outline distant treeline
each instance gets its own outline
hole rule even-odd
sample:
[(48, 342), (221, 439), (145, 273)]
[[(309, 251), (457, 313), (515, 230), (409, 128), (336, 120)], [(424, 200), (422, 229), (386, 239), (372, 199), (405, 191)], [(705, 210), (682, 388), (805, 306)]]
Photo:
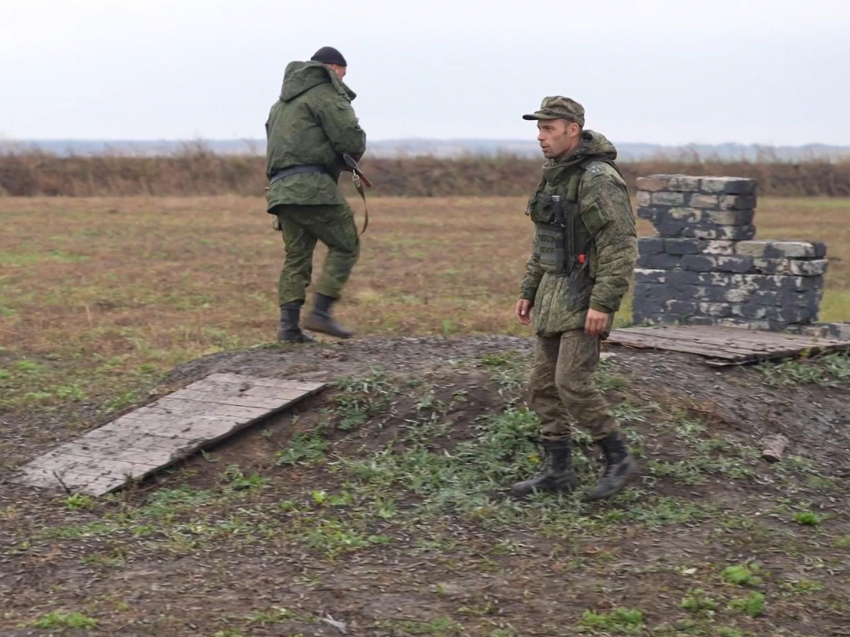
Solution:
[[(0, 196), (202, 196), (228, 194), (249, 196), (262, 195), (266, 185), (264, 157), (217, 154), (197, 145), (166, 156), (99, 155), (95, 156), (59, 156), (42, 152), (0, 153)], [(538, 182), (542, 161), (509, 156), (473, 157), (452, 159), (425, 157), (366, 159), (363, 168), (375, 184), (372, 196), (520, 196), (528, 194)], [(712, 176), (738, 176), (758, 179), (761, 195), (850, 197), (850, 160), (833, 161), (814, 159), (801, 162), (772, 161), (768, 162), (724, 161), (693, 156), (683, 158), (660, 158), (620, 163), (631, 188), (636, 177), (657, 173), (677, 173)]]

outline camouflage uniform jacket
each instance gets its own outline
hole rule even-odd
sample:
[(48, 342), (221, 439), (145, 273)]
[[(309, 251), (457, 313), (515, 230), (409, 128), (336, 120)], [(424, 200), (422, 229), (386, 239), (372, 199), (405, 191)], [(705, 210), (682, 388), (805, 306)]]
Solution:
[[(584, 327), (588, 308), (611, 314), (608, 326), (610, 332), (614, 313), (619, 309), (622, 298), (628, 289), (637, 256), (637, 242), (634, 218), (625, 182), (611, 162), (616, 158), (616, 149), (603, 135), (585, 130), (581, 145), (565, 158), (547, 161), (543, 169), (543, 177), (534, 195), (530, 198), (527, 213), (535, 223), (535, 235), (531, 257), (528, 261), (520, 297), (534, 301), (534, 330), (540, 336), (551, 336), (567, 331)], [(576, 252), (585, 255), (584, 263), (574, 265), (569, 275), (562, 264), (552, 263), (552, 227), (553, 212), (552, 195), (560, 195), (563, 202), (571, 202), (578, 216), (575, 224), (567, 224)]]
[(331, 174), (305, 173), (288, 176), (271, 184), (266, 194), (267, 210), (279, 204), (300, 205), (333, 205), (344, 204), (345, 200), (336, 185), (344, 164), (341, 155), (348, 154), (358, 160), (365, 152), (366, 136), (360, 125), (350, 104), (356, 96), (336, 75), (328, 66), (317, 62), (292, 62), (287, 66), (279, 100), (273, 105), (266, 125), (267, 141), (267, 177), (289, 166), (304, 165), (323, 165)]

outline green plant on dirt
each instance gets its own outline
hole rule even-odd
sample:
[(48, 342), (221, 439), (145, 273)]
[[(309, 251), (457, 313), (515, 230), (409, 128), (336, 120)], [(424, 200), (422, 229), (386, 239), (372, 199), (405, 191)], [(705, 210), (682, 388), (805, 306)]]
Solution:
[(295, 435), (289, 442), (286, 447), (275, 454), (277, 465), (313, 464), (325, 459), (325, 455), (330, 443), (323, 437), (321, 430), (313, 430)]
[(525, 386), (527, 379), (529, 360), (526, 354), (518, 350), (509, 350), (502, 352), (490, 353), (480, 359), (481, 364), (490, 371), (490, 375), (499, 387), (499, 394), (511, 402), (518, 400), (518, 392)]
[(32, 624), (35, 628), (50, 629), (75, 629), (88, 630), (97, 627), (99, 623), (98, 620), (76, 611), (67, 612), (63, 611), (54, 611), (44, 615), (39, 618)]
[(64, 503), (67, 508), (73, 510), (88, 510), (94, 508), (95, 502), (91, 496), (85, 494), (73, 493), (64, 498)]
[(710, 615), (719, 608), (718, 602), (708, 596), (705, 590), (697, 588), (689, 591), (687, 596), (682, 599), (681, 606), (684, 610), (694, 613), (705, 615)]
[(717, 632), (718, 637), (744, 637), (744, 633), (736, 628), (730, 627), (720, 627)]
[(236, 490), (246, 490), (257, 489), (266, 486), (268, 482), (268, 478), (263, 477), (256, 473), (246, 476), (242, 471), (238, 465), (232, 464), (227, 466), (222, 474), (222, 478), (228, 483), (231, 489)]
[(746, 597), (732, 599), (729, 603), (729, 609), (741, 612), (753, 618), (759, 617), (764, 614), (765, 601), (765, 597), (763, 593), (756, 591), (750, 591)]
[(640, 610), (618, 607), (606, 613), (601, 613), (590, 610), (585, 611), (579, 621), (579, 631), (584, 632), (590, 632), (596, 634), (604, 634), (608, 632), (621, 635), (640, 635), (644, 630), (643, 614)]
[(794, 521), (801, 526), (818, 526), (822, 520), (820, 515), (810, 511), (801, 511), (794, 514)]
[(593, 377), (593, 382), (597, 389), (606, 394), (613, 391), (623, 390), (628, 386), (628, 382), (623, 378), (617, 375), (612, 372), (612, 363), (606, 359), (601, 359), (596, 372)]
[(429, 635), (435, 637), (450, 637), (461, 633), (463, 627), (449, 617), (442, 616), (428, 621), (406, 620), (396, 620), (383, 622), (386, 628), (395, 631), (401, 631), (401, 634), (420, 635)]
[(344, 553), (390, 542), (390, 538), (384, 535), (368, 534), (352, 528), (341, 521), (322, 519), (303, 534), (303, 539), (308, 546), (321, 552), (330, 560)]
[(353, 429), (364, 424), (374, 417), (382, 413), (391, 403), (397, 392), (396, 388), (384, 374), (379, 372), (375, 372), (370, 376), (363, 378), (348, 378), (337, 381), (334, 385), (339, 391), (333, 398), (337, 420), (337, 428), (344, 431)]
[(756, 564), (741, 564), (729, 566), (723, 570), (722, 577), (723, 581), (729, 584), (745, 587), (756, 587), (762, 585), (762, 578), (758, 575), (761, 571), (760, 567)]
[(836, 353), (813, 359), (805, 358), (786, 360), (779, 363), (768, 361), (755, 367), (762, 376), (765, 383), (774, 387), (802, 385), (816, 385), (824, 387), (837, 387), (850, 382), (850, 355), (843, 353)]
[(810, 580), (806, 578), (800, 578), (798, 580), (786, 583), (786, 587), (792, 592), (798, 595), (807, 595), (824, 590), (824, 585), (820, 582), (814, 580)]
[(289, 620), (295, 617), (294, 612), (282, 607), (272, 607), (265, 611), (258, 611), (249, 617), (249, 623), (255, 625), (259, 625), (263, 626)]

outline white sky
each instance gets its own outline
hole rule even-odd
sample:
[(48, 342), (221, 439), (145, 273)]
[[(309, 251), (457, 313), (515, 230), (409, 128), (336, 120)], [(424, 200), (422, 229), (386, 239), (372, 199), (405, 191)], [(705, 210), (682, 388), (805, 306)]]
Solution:
[(292, 59), (308, 59), (320, 45), (337, 46), (349, 61), (348, 83), (359, 95), (354, 107), (370, 138), (534, 138), (534, 126), (519, 116), (536, 108), (544, 95), (567, 94), (586, 105), (588, 126), (616, 141), (799, 144), (814, 142), (850, 145), (850, 0), (556, 0), (391, 0), (1, 0), (0, 5), (0, 136), (13, 139), (82, 138), (110, 139), (259, 138), (271, 103), (277, 98), (284, 67)]

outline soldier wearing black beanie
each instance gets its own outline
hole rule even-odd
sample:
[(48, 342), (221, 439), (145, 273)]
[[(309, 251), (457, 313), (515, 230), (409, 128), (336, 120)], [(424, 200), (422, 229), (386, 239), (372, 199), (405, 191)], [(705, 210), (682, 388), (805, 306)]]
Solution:
[(340, 52), (336, 48), (326, 46), (321, 48), (312, 56), (311, 61), (323, 63), (329, 65), (336, 65), (344, 67), (347, 67), (347, 62)]

